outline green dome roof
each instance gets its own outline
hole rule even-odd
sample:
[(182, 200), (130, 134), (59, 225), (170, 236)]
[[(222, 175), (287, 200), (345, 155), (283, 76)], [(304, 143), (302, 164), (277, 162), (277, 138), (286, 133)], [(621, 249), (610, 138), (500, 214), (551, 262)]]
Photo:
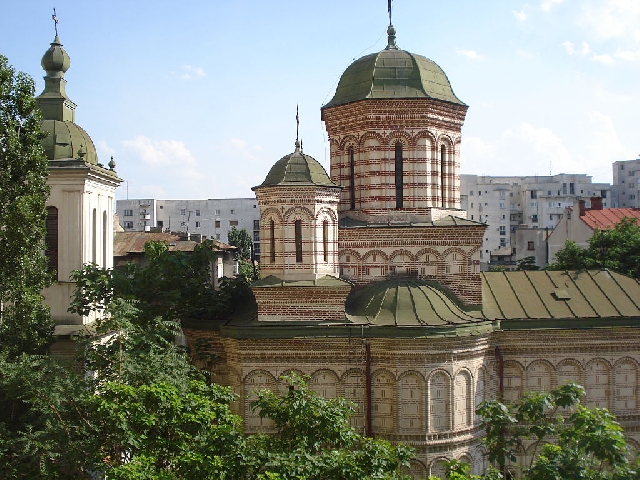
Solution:
[(296, 147), (294, 152), (281, 158), (279, 161), (274, 164), (262, 184), (253, 188), (253, 190), (261, 187), (285, 185), (288, 186), (323, 186), (341, 188), (331, 181), (322, 165), (312, 157), (303, 153), (298, 142), (296, 142)]
[(364, 323), (382, 326), (446, 328), (466, 326), (488, 322), (481, 312), (462, 310), (455, 301), (434, 282), (429, 282), (404, 278), (397, 278), (374, 283), (352, 294), (347, 301), (346, 310), (348, 319), (356, 323)]
[(90, 164), (98, 165), (97, 153), (93, 142), (87, 132), (76, 124), (70, 121), (52, 120), (44, 119), (41, 124), (42, 131), (49, 133), (42, 141), (48, 160), (82, 160)]
[(50, 44), (50, 48), (45, 53), (42, 58), (41, 63), (42, 66), (45, 71), (53, 75), (58, 75), (63, 74), (70, 68), (70, 57), (62, 47), (58, 36), (56, 35), (54, 41)]
[(326, 108), (366, 99), (409, 99), (428, 98), (440, 100), (464, 106), (465, 104), (456, 97), (445, 73), (436, 63), (422, 56), (398, 49), (395, 44), (395, 29), (391, 25), (388, 30), (389, 38), (389, 43), (385, 50), (362, 57), (351, 64), (345, 71), (340, 80), (334, 96), (331, 101), (321, 108)]

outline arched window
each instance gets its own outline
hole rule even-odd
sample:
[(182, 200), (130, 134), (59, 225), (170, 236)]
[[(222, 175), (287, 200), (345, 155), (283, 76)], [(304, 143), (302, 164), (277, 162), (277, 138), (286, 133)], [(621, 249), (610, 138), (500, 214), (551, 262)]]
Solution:
[(323, 258), (324, 262), (328, 262), (329, 239), (328, 238), (328, 221), (324, 219), (323, 224)]
[(274, 220), (270, 220), (270, 234), (269, 238), (270, 242), (270, 261), (271, 263), (275, 263), (275, 224)]
[(350, 181), (349, 189), (350, 193), (350, 209), (355, 211), (355, 165), (354, 152), (353, 148), (349, 148), (349, 165), (350, 171), (349, 175)]
[(48, 261), (48, 272), (58, 271), (58, 243), (59, 239), (58, 232), (58, 208), (51, 206), (47, 207), (46, 230), (47, 231), (45, 240), (46, 246), (45, 255)]
[(446, 177), (447, 172), (446, 165), (446, 149), (444, 145), (442, 145), (440, 155), (440, 173), (441, 207), (445, 207), (446, 187), (446, 182), (447, 184)]
[(302, 263), (302, 220), (295, 220), (295, 241), (296, 263)]
[(102, 267), (105, 268), (108, 266), (107, 261), (108, 260), (107, 253), (107, 238), (108, 240), (107, 231), (108, 233), (107, 224), (107, 212), (103, 211), (102, 239), (103, 261)]
[(403, 148), (402, 143), (398, 142), (395, 145), (395, 179), (396, 201), (396, 208), (403, 208)]
[(94, 207), (93, 211), (92, 222), (92, 261), (94, 264), (97, 263), (97, 211)]

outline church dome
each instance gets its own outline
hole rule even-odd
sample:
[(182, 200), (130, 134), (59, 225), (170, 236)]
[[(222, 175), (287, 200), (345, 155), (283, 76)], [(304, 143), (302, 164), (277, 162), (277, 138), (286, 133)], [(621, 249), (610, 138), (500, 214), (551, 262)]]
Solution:
[(442, 289), (438, 283), (399, 277), (374, 283), (353, 293), (347, 301), (346, 310), (348, 319), (355, 323), (362, 323), (380, 326), (407, 327), (421, 327), (439, 330), (458, 329), (462, 327), (477, 326), (487, 324), (487, 319), (478, 311), (466, 311), (459, 307), (458, 301)]
[(63, 74), (70, 68), (70, 58), (66, 51), (63, 49), (57, 34), (54, 40), (50, 45), (50, 47), (44, 54), (41, 61), (42, 68), (49, 74)]
[(41, 122), (41, 129), (49, 134), (41, 141), (47, 157), (50, 161), (55, 160), (67, 160), (74, 159), (81, 160), (94, 165), (98, 165), (98, 158), (94, 143), (86, 131), (73, 122), (57, 120), (46, 119)]
[(334, 97), (322, 109), (366, 99), (412, 99), (427, 98), (440, 100), (460, 105), (465, 105), (454, 93), (447, 77), (443, 70), (434, 62), (426, 57), (398, 49), (395, 43), (395, 30), (393, 26), (388, 27), (388, 46), (380, 52), (367, 55), (356, 60), (347, 68), (341, 77)]
[(333, 183), (320, 163), (312, 157), (303, 153), (299, 142), (296, 140), (296, 147), (294, 152), (283, 157), (273, 165), (262, 184), (252, 189), (254, 190), (261, 187), (285, 185), (288, 186), (322, 186), (340, 188), (339, 186)]

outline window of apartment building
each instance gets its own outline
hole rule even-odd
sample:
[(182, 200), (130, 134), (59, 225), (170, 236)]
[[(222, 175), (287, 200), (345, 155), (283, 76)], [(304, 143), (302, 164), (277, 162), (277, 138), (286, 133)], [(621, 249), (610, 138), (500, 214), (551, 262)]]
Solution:
[(537, 199), (537, 191), (535, 190), (531, 190), (531, 198), (533, 199)]
[(229, 225), (233, 227), (234, 226), (238, 226), (238, 220), (230, 220), (229, 223)]
[(620, 170), (624, 170), (624, 164), (621, 164), (620, 166)]
[(259, 241), (260, 237), (260, 235), (259, 231), (254, 231), (253, 234), (253, 240), (255, 241)]
[(220, 220), (215, 220), (215, 228), (220, 228), (221, 224)]
[(195, 223), (195, 227), (198, 228), (202, 227), (201, 226), (201, 222), (200, 221), (196, 221)]
[(125, 209), (124, 212), (124, 216), (133, 216), (133, 210), (129, 209)]
[(157, 221), (157, 227), (159, 227), (162, 231), (163, 227), (163, 221), (159, 221), (161, 220)]
[(500, 202), (500, 209), (505, 209), (505, 204), (504, 202)]
[(186, 209), (181, 209), (180, 211), (180, 215), (184, 216), (186, 213)]
[(231, 209), (230, 212), (231, 215), (234, 215), (236, 213), (235, 210), (236, 209)]
[(551, 190), (548, 190), (547, 193), (548, 196), (551, 196)]
[(221, 235), (220, 234), (216, 234), (216, 236), (215, 234), (216, 240), (220, 240), (221, 239)]
[(564, 183), (562, 185), (562, 194), (565, 195), (567, 194), (567, 185), (568, 184)]
[(537, 223), (538, 221), (538, 216), (539, 215), (535, 214), (533, 215), (532, 216), (532, 222)]
[(474, 220), (474, 216), (473, 213), (471, 216), (471, 220)]
[(528, 241), (527, 244), (527, 250), (531, 251), (535, 250), (535, 248), (534, 241)]
[(607, 197), (606, 193), (607, 194), (606, 190), (602, 190), (601, 193), (601, 198), (607, 198)]
[(502, 236), (506, 235), (506, 226), (501, 226), (499, 227), (500, 235)]
[(260, 228), (260, 221), (258, 220), (254, 220), (253, 223), (253, 229), (255, 230), (259, 230)]
[(125, 221), (123, 226), (125, 229), (129, 228), (133, 228), (133, 222), (131, 221)]
[(500, 238), (500, 247), (506, 247), (506, 238)]
[(470, 191), (469, 194), (471, 196), (475, 195), (474, 194), (474, 191)]
[(257, 204), (253, 204), (253, 208), (257, 208)]
[(198, 216), (202, 215), (201, 214), (199, 209), (196, 209), (195, 211), (195, 215)]
[(474, 205), (472, 202), (470, 205), (470, 208), (473, 208), (474, 206)]
[(480, 191), (478, 191), (478, 196), (481, 196), (482, 194), (482, 192)]
[(161, 205), (160, 204), (159, 209), (163, 209), (163, 205)]
[(220, 215), (221, 213), (220, 209), (216, 209), (215, 211), (215, 215)]
[(502, 220), (506, 220), (506, 215), (503, 214), (501, 217)]
[(629, 186), (629, 188), (634, 188), (635, 184), (633, 183), (631, 183), (627, 186)]
[(504, 199), (505, 197), (505, 191), (503, 190), (502, 189), (499, 193), (499, 197), (500, 199)]
[(569, 192), (571, 195), (575, 194), (575, 185), (574, 183), (570, 183), (569, 186)]
[(629, 171), (629, 176), (633, 176), (635, 175), (635, 171)]
[(630, 194), (630, 199), (632, 200), (636, 198), (636, 196), (637, 195), (633, 194), (631, 196)]
[(513, 197), (513, 192), (510, 192), (510, 197)]

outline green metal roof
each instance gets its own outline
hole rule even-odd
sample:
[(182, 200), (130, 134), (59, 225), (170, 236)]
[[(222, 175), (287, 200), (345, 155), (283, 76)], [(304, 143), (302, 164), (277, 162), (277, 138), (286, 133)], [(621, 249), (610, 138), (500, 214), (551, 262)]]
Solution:
[(86, 131), (73, 122), (69, 121), (53, 120), (44, 119), (41, 123), (41, 129), (49, 134), (41, 141), (46, 153), (48, 160), (58, 160), (69, 159), (82, 160), (90, 164), (97, 165), (98, 161), (96, 149), (92, 140)]
[(301, 287), (324, 286), (351, 286), (351, 283), (336, 277), (327, 275), (314, 280), (299, 280), (291, 281), (293, 280), (286, 281), (272, 275), (270, 275), (251, 284), (251, 288), (257, 288), (289, 286)]
[(312, 157), (303, 153), (298, 142), (296, 140), (296, 147), (294, 152), (281, 158), (278, 162), (275, 163), (267, 175), (263, 183), (253, 188), (252, 190), (262, 187), (283, 185), (292, 186), (322, 186), (340, 188), (341, 187), (332, 182), (321, 164)]
[(364, 56), (353, 62), (345, 71), (340, 80), (334, 96), (322, 109), (366, 99), (404, 99), (427, 98), (435, 99), (466, 106), (463, 102), (456, 97), (445, 73), (435, 62), (422, 56), (398, 49), (395, 45), (395, 30), (390, 26), (389, 35), (389, 44), (386, 49), (380, 52)]
[(446, 293), (437, 283), (414, 279), (396, 278), (374, 283), (355, 293), (349, 297), (346, 307), (347, 318), (355, 323), (366, 323), (381, 326), (412, 327), (457, 327), (470, 324), (483, 323), (488, 320), (478, 311), (466, 311), (461, 308), (451, 295)]
[(436, 227), (459, 226), (482, 226), (486, 227), (486, 224), (479, 222), (452, 215), (448, 215), (437, 220), (426, 222), (392, 221), (381, 221), (377, 222), (374, 220), (369, 221), (357, 219), (347, 216), (339, 219), (339, 228), (367, 228), (372, 227), (379, 228), (424, 227)]

